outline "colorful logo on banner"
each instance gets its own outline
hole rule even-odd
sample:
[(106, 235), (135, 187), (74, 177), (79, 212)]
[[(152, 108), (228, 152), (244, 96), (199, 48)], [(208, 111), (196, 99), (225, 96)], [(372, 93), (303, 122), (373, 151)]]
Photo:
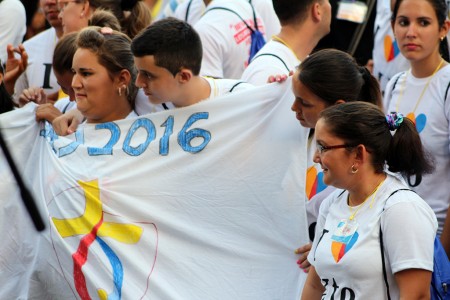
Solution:
[(327, 186), (323, 181), (323, 172), (318, 172), (315, 166), (311, 166), (313, 167), (308, 168), (306, 176), (306, 194), (309, 200), (314, 196), (324, 190)]
[[(144, 228), (139, 225), (114, 222), (104, 222), (104, 215), (103, 206), (100, 196), (100, 190), (98, 184), (98, 180), (88, 182), (78, 181), (78, 183), (84, 192), (85, 198), (85, 207), (84, 214), (78, 217), (64, 219), (52, 217), (52, 221), (57, 231), (62, 238), (79, 237), (79, 243), (74, 254), (72, 252), (74, 286), (78, 294), (81, 299), (87, 299), (98, 298), (102, 300), (111, 299), (121, 299), (122, 293), (124, 274), (124, 268), (123, 263), (112, 247), (110, 247), (104, 238), (109, 238), (123, 244), (136, 244), (140, 241), (143, 234)], [(97, 296), (93, 296), (89, 293), (83, 268), (88, 261), (88, 255), (95, 241), (108, 260), (111, 268), (112, 276), (112, 291), (109, 293), (101, 287), (97, 287)], [(153, 269), (155, 261), (151, 267), (150, 275)]]
[(389, 62), (393, 60), (397, 57), (400, 52), (396, 39), (392, 40), (391, 36), (387, 35), (384, 40), (384, 52), (386, 61)]
[(411, 120), (415, 125), (418, 132), (421, 133), (421, 131), (425, 128), (427, 119), (425, 114), (421, 114), (417, 115), (417, 118), (413, 112), (412, 112), (407, 115), (407, 118)]

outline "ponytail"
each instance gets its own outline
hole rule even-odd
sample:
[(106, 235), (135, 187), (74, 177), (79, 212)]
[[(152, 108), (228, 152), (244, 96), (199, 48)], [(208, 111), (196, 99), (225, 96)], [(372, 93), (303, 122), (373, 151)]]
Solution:
[(450, 57), (448, 41), (447, 37), (443, 37), (445, 38), (440, 42), (440, 46), (439, 47), (440, 53), (442, 57), (445, 61), (450, 62)]
[[(405, 176), (409, 185), (413, 187), (417, 186), (421, 183), (423, 174), (427, 174), (432, 172), (434, 168), (432, 163), (431, 156), (426, 153), (422, 145), (420, 137), (415, 125), (409, 118), (403, 118), (401, 122), (396, 126), (388, 128), (391, 130), (396, 130), (390, 142), (386, 160), (388, 166), (388, 170), (392, 172), (398, 172)], [(395, 114), (392, 113), (386, 117), (387, 119)], [(412, 184), (412, 177), (415, 176), (415, 182)]]
[(366, 67), (360, 65), (359, 70), (364, 81), (359, 94), (358, 99), (359, 101), (363, 101), (371, 103), (376, 105), (382, 109), (382, 99), (381, 92), (378, 80), (374, 77)]

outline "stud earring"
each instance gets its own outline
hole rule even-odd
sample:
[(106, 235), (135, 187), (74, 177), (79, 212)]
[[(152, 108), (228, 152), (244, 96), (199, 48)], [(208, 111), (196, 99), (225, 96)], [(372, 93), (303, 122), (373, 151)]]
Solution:
[(441, 37), (440, 38), (441, 43), (443, 41), (445, 37), (443, 36)]

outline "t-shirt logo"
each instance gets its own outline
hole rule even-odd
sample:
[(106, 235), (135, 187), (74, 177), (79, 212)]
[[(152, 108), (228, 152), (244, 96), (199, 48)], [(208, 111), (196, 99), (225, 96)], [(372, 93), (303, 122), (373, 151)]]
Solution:
[(398, 45), (396, 40), (392, 40), (391, 36), (387, 35), (384, 40), (384, 51), (386, 62), (389, 62), (393, 60), (397, 57), (400, 52)]
[(427, 119), (425, 114), (420, 114), (416, 117), (413, 111), (407, 115), (407, 118), (411, 120), (415, 125), (418, 132), (421, 133), (421, 132), (425, 127)]

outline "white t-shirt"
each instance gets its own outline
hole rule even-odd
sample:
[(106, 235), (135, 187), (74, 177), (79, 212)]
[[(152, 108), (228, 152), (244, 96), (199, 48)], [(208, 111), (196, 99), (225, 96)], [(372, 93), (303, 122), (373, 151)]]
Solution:
[[(387, 86), (383, 104), (386, 112), (396, 111), (400, 112), (406, 116), (412, 113), (416, 105), (415, 116), (409, 119), (416, 119), (416, 128), (418, 129), (424, 148), (433, 156), (435, 163), (435, 169), (432, 174), (425, 175), (420, 185), (411, 189), (415, 191), (429, 204), (436, 214), (439, 224), (439, 234), (441, 233), (448, 208), (450, 204), (450, 193), (448, 187), (450, 180), (450, 65), (448, 65), (438, 71), (433, 78), (415, 78), (409, 71), (401, 73), (393, 77)], [(418, 104), (419, 98), (428, 82), (429, 84)]]
[(25, 9), (21, 1), (17, 0), (4, 0), (0, 2), (0, 58), (4, 64), (7, 58), (7, 52), (6, 48), (8, 44), (12, 44), (16, 48), (22, 41), (26, 32), (26, 14)]
[(373, 75), (379, 80), (382, 93), (384, 94), (387, 82), (396, 74), (409, 68), (409, 62), (400, 52), (397, 42), (394, 37), (391, 25), (391, 17), (390, 0), (379, 0), (377, 3), (377, 10), (374, 28), (374, 46), (372, 55), (374, 63)]
[(177, 9), (175, 10), (174, 17), (187, 22), (188, 23), (192, 25), (195, 25), (205, 12), (206, 8), (205, 4), (203, 0), (187, 0), (182, 3), (178, 5)]
[[(234, 91), (240, 91), (254, 86), (239, 80), (223, 79), (215, 79), (207, 77), (204, 77), (210, 85), (211, 90), (210, 95), (206, 100), (210, 100), (223, 95), (230, 93)], [(152, 104), (142, 90), (140, 89), (136, 98), (135, 105), (135, 110), (138, 115), (143, 115), (159, 111), (172, 109), (176, 107), (170, 102), (167, 102), (163, 104)]]
[(185, 0), (169, 0), (162, 9), (159, 13), (155, 19), (156, 20), (165, 19), (163, 18), (172, 17), (176, 17), (175, 14), (176, 11), (179, 5), (187, 1)]
[(326, 290), (323, 295), (323, 299), (387, 299), (386, 288), (383, 278), (383, 271), (379, 235), (381, 223), (385, 256), (385, 263), (391, 298), (399, 299), (399, 288), (395, 281), (393, 274), (400, 271), (413, 268), (433, 271), (433, 253), (437, 224), (435, 215), (429, 206), (416, 193), (409, 191), (399, 191), (390, 196), (395, 190), (408, 188), (393, 176), (389, 175), (376, 193), (372, 208), (372, 197), (368, 199), (359, 209), (354, 219), (358, 224), (356, 231), (346, 244), (332, 239), (340, 222), (349, 218), (351, 211), (347, 203), (348, 192), (336, 191), (322, 203), (314, 242), (308, 257), (309, 262), (314, 266)]
[[(240, 18), (232, 12), (221, 9), (212, 9), (216, 7), (221, 7), (229, 9), (237, 13), (250, 27), (254, 27), (254, 22), (252, 6), (247, 1), (237, 0), (215, 0), (209, 4), (205, 13), (194, 26), (200, 36), (203, 47), (203, 52), (202, 67), (200, 73), (202, 75), (223, 78), (237, 79), (241, 78), (242, 74), (248, 63), (251, 41), (251, 32)], [(267, 41), (266, 30), (266, 26), (259, 11), (254, 8), (259, 30)]]
[(24, 47), (28, 54), (28, 66), (24, 73), (19, 77), (15, 84), (15, 91), (16, 97), (15, 101), (17, 101), (24, 89), (31, 87), (42, 87), (47, 95), (57, 92), (60, 88), (57, 82), (57, 80), (53, 72), (52, 63), (53, 55), (55, 46), (58, 40), (55, 29), (52, 27), (38, 34), (24, 43)]
[(270, 39), (256, 55), (246, 69), (245, 69), (241, 79), (255, 85), (265, 85), (270, 75), (279, 75), (284, 74), (288, 75), (290, 71), (295, 71), (295, 69), (300, 63), (300, 61), (292, 50), (282, 43)]
[(65, 113), (71, 110), (76, 108), (76, 101), (70, 101), (70, 98), (68, 97), (64, 97), (55, 102), (54, 107), (61, 111), (63, 113)]

